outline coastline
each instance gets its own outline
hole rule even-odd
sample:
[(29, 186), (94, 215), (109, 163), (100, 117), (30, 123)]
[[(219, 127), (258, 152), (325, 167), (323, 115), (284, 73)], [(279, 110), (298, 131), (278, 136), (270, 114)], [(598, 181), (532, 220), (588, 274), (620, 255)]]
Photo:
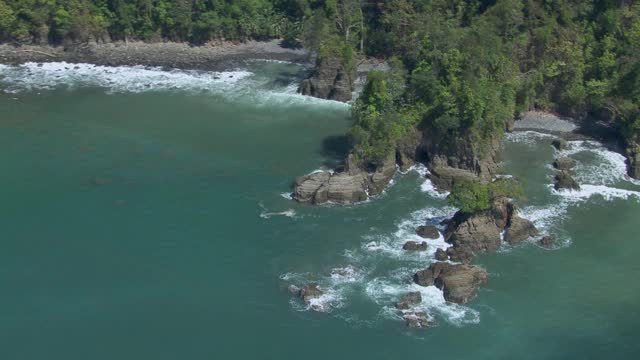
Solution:
[(248, 41), (244, 43), (221, 42), (198, 46), (193, 46), (187, 43), (161, 42), (154, 43), (136, 42), (118, 42), (99, 44), (81, 44), (72, 46), (30, 45), (15, 46), (8, 44), (0, 44), (0, 64), (14, 65), (29, 62), (54, 62), (85, 63), (108, 66), (150, 66), (168, 68), (175, 68), (187, 70), (222, 71), (232, 68), (245, 61), (260, 60), (286, 61), (309, 66), (312, 60), (307, 50), (286, 48), (281, 45), (281, 40), (276, 40), (266, 41)]

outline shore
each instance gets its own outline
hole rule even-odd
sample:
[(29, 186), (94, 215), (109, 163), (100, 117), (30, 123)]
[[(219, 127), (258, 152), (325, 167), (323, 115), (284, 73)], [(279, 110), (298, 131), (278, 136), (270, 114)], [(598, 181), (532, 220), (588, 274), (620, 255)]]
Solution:
[(198, 46), (182, 43), (163, 42), (159, 43), (129, 42), (118, 42), (102, 44), (83, 44), (70, 47), (43, 45), (31, 45), (15, 46), (7, 44), (0, 45), (0, 64), (18, 64), (28, 62), (54, 62), (87, 63), (110, 66), (130, 66), (134, 65), (153, 66), (191, 70), (198, 70), (219, 71), (231, 68), (242, 62), (257, 59), (288, 61), (307, 65), (311, 61), (307, 50), (286, 48), (281, 45), (281, 40), (260, 41), (253, 41), (237, 44), (226, 42)]

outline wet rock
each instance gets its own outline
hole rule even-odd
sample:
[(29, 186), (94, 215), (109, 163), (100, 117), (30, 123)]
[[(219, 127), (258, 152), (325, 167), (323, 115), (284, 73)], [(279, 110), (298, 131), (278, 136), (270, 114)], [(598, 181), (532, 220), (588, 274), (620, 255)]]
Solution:
[(566, 140), (559, 138), (558, 139), (554, 139), (552, 142), (552, 146), (558, 150), (564, 150), (568, 148), (568, 143)]
[(435, 253), (435, 259), (439, 261), (444, 261), (448, 260), (448, 256), (445, 250), (438, 248)]
[(506, 230), (504, 238), (505, 241), (512, 245), (519, 243), (531, 237), (538, 235), (538, 231), (534, 225), (528, 220), (522, 218), (516, 215), (512, 215), (509, 226)]
[(438, 230), (435, 226), (429, 225), (427, 226), (419, 226), (416, 230), (417, 235), (424, 238), (433, 239), (437, 239), (441, 236)]
[[(296, 294), (298, 297), (306, 303), (309, 303), (311, 299), (317, 298), (323, 295), (324, 293), (320, 288), (317, 283), (309, 283), (300, 288), (299, 288)], [(295, 288), (290, 287), (289, 291), (295, 290)]]
[(640, 179), (640, 145), (635, 144), (631, 143), (627, 148), (626, 151), (628, 166), (628, 175), (636, 179)]
[(403, 250), (410, 251), (426, 251), (428, 247), (427, 243), (423, 241), (424, 242), (419, 243), (414, 241), (408, 241), (402, 246)]
[(567, 189), (572, 190), (579, 190), (580, 188), (579, 184), (576, 182), (568, 171), (560, 171), (555, 175), (554, 180), (554, 188), (557, 190)]
[(403, 318), (407, 327), (412, 328), (424, 328), (428, 326), (428, 320), (425, 312), (419, 311), (410, 311), (412, 312), (407, 312), (403, 314)]
[(434, 285), (443, 291), (444, 296), (446, 301), (462, 304), (467, 302), (474, 297), (479, 286), (487, 282), (487, 271), (477, 266), (466, 265), (462, 264), (452, 264), (445, 262), (438, 262), (433, 264), (427, 269), (418, 271), (414, 275), (414, 282), (422, 286), (427, 286)]
[(576, 161), (575, 160), (568, 157), (560, 157), (562, 158), (557, 158), (553, 163), (554, 168), (561, 170), (568, 171), (575, 167), (576, 163)]
[(394, 305), (398, 309), (405, 309), (403, 310), (409, 309), (422, 302), (421, 292), (409, 292), (409, 293), (400, 298), (400, 300)]
[(449, 247), (446, 251), (447, 255), (451, 261), (463, 263), (468, 264), (474, 259), (475, 255), (468, 247), (458, 247), (452, 246), (454, 247)]
[(548, 248), (553, 247), (555, 241), (554, 241), (553, 237), (549, 236), (544, 236), (537, 242), (542, 246)]

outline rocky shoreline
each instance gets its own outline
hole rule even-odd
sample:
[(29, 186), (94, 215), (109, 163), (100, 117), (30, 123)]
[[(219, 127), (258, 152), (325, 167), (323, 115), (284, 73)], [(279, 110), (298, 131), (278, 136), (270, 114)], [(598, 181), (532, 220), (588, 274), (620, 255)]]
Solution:
[(191, 70), (220, 71), (227, 70), (247, 61), (263, 59), (292, 62), (310, 66), (312, 59), (309, 52), (304, 49), (293, 49), (282, 46), (282, 41), (277, 40), (269, 41), (248, 41), (244, 43), (218, 42), (200, 46), (195, 46), (185, 43), (161, 42), (156, 43), (134, 42), (123, 42), (78, 44), (70, 46), (30, 45), (16, 46), (8, 44), (0, 44), (0, 63), (12, 65), (28, 62), (54, 62), (87, 63), (108, 66), (132, 66), (136, 65)]

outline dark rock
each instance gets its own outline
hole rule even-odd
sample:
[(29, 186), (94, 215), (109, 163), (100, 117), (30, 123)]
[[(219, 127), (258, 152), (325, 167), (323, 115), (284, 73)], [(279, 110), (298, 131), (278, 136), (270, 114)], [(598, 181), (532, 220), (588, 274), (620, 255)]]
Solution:
[(427, 226), (419, 226), (416, 230), (417, 235), (424, 238), (434, 239), (438, 239), (440, 235), (439, 231), (438, 230), (435, 226), (429, 225)]
[(475, 255), (469, 248), (465, 247), (457, 247), (450, 247), (445, 251), (450, 260), (456, 262), (464, 263), (466, 264), (471, 263)]
[(394, 305), (398, 309), (408, 309), (422, 302), (421, 292), (409, 292), (409, 293), (400, 298), (400, 300)]
[(424, 242), (419, 243), (414, 241), (407, 241), (403, 246), (403, 250), (410, 251), (426, 251), (428, 247), (427, 243), (423, 241)]
[(568, 144), (566, 140), (559, 138), (558, 139), (554, 139), (552, 142), (552, 146), (558, 150), (564, 150), (568, 148)]
[(412, 312), (407, 312), (403, 314), (403, 318), (405, 321), (407, 327), (412, 328), (424, 328), (428, 326), (428, 320), (425, 312), (419, 311), (410, 311)]
[(421, 161), (423, 157), (421, 153), (421, 147), (422, 133), (416, 129), (412, 127), (405, 136), (398, 141), (396, 147), (396, 162), (402, 172), (406, 171), (418, 161)]
[(516, 215), (512, 215), (509, 226), (506, 230), (504, 240), (512, 245), (519, 243), (531, 237), (538, 235), (538, 231), (534, 225), (528, 220), (522, 218)]
[(311, 299), (317, 298), (323, 295), (324, 293), (320, 288), (317, 283), (308, 283), (298, 290), (297, 296), (306, 303), (309, 303)]
[(326, 56), (318, 59), (315, 70), (311, 77), (303, 81), (300, 87), (300, 92), (304, 95), (308, 95), (320, 98), (341, 101), (348, 101), (352, 99), (353, 83), (353, 74), (350, 73), (343, 61), (339, 56)]
[(557, 190), (567, 189), (574, 190), (579, 190), (580, 188), (579, 184), (576, 182), (568, 171), (560, 171), (555, 175), (554, 180), (554, 188)]
[(627, 147), (626, 152), (628, 164), (628, 175), (636, 179), (640, 179), (640, 145), (632, 143)]
[(487, 272), (483, 269), (477, 266), (466, 265), (462, 264), (452, 264), (445, 262), (438, 262), (431, 265), (428, 269), (419, 271), (414, 275), (414, 280), (418, 285), (425, 286), (433, 285), (443, 290), (444, 298), (448, 301), (460, 304), (464, 304), (474, 297), (478, 287), (487, 282)]
[(456, 168), (448, 166), (431, 166), (428, 177), (438, 189), (451, 189), (453, 185), (459, 182), (470, 181), (479, 181), (479, 178), (477, 174), (469, 170)]
[(558, 169), (559, 170), (564, 170), (568, 171), (575, 167), (576, 163), (577, 162), (573, 159), (566, 157), (560, 157), (562, 158), (557, 158), (553, 163), (554, 168)]
[(549, 248), (553, 246), (555, 241), (554, 240), (551, 236), (545, 236), (541, 238), (538, 243), (542, 246), (548, 248)]
[(445, 250), (438, 248), (435, 253), (435, 259), (439, 261), (444, 261), (448, 260), (448, 256)]

